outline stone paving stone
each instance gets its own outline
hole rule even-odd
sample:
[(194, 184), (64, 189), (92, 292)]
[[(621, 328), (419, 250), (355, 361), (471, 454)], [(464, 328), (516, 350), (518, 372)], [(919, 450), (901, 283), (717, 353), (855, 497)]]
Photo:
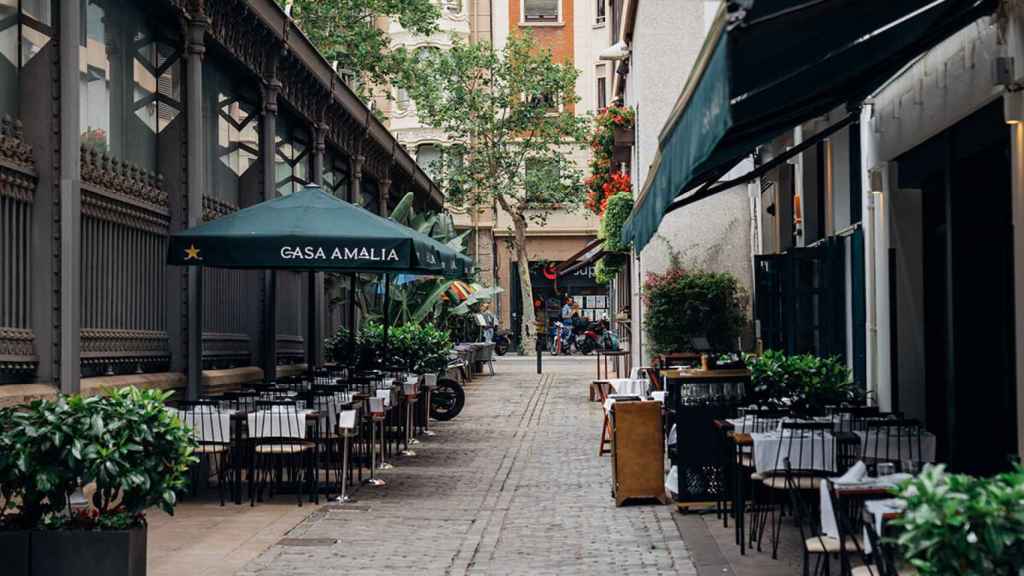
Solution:
[(354, 494), (357, 504), (323, 506), (287, 534), (288, 538), (337, 538), (335, 546), (272, 546), (238, 574), (245, 576), (294, 576), (345, 573), (368, 574), (550, 575), (583, 574), (696, 574), (696, 569), (672, 519), (673, 507), (653, 505), (615, 506), (611, 497), (610, 458), (596, 456), (602, 413), (599, 404), (587, 402), (587, 388), (593, 373), (593, 359), (547, 361), (544, 376), (537, 375), (532, 361), (500, 359), (497, 376), (480, 378), (468, 386), (465, 412), (451, 422), (430, 424), (437, 436), (422, 439), (415, 458), (399, 457), (392, 461), (396, 468), (379, 474), (389, 483), (384, 487), (362, 487)]

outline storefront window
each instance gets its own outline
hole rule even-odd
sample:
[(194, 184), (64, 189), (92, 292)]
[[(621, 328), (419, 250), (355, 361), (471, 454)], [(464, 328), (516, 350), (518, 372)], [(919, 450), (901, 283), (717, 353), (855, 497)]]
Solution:
[(172, 52), (159, 46), (140, 13), (132, 3), (121, 0), (84, 0), (83, 15), (85, 30), (81, 46), (81, 142), (89, 148), (103, 152), (151, 171), (156, 171), (157, 131), (177, 114), (169, 109), (161, 121), (160, 87), (169, 91), (180, 90), (180, 79), (175, 65), (164, 66)]
[(250, 168), (257, 166), (259, 143), (258, 114), (256, 106), (238, 90), (233, 80), (223, 73), (210, 59), (203, 68), (204, 115), (208, 195), (235, 207), (240, 206), (240, 194), (243, 177)]
[(17, 116), (19, 112), (19, 71), (27, 66), (33, 58), (52, 38), (51, 19), (51, 0), (0, 0), (0, 114)]
[(350, 166), (347, 158), (340, 154), (329, 148), (325, 153), (324, 163), (323, 186), (326, 191), (340, 198), (347, 200), (350, 186)]
[(275, 163), (275, 179), (277, 191), (281, 195), (287, 195), (297, 191), (309, 182), (309, 141), (308, 134), (298, 126), (297, 122), (282, 114), (277, 120), (276, 154)]

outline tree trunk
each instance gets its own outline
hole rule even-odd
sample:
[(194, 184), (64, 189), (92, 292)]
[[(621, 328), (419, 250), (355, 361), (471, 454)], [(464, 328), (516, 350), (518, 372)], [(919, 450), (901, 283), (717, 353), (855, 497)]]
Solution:
[(512, 215), (514, 230), (516, 255), (518, 260), (521, 297), (522, 318), (519, 339), (524, 354), (533, 354), (536, 349), (536, 338), (540, 336), (536, 332), (536, 316), (533, 304), (532, 284), (530, 275), (529, 262), (526, 243), (526, 233), (527, 223), (524, 216), (519, 215)]

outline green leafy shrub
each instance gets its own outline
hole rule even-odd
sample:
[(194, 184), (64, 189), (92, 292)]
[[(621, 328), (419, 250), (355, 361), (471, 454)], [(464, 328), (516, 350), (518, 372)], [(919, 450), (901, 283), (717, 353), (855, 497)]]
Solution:
[[(420, 324), (409, 323), (389, 329), (386, 355), (388, 368), (399, 368), (419, 374), (442, 372), (447, 364), (448, 355), (453, 346), (448, 332), (439, 329), (428, 323)], [(342, 328), (325, 341), (325, 349), (330, 357), (339, 364), (355, 366), (357, 370), (378, 369), (385, 365), (384, 330), (381, 324), (370, 322), (357, 336), (354, 344), (348, 331)]]
[(706, 338), (712, 350), (722, 352), (736, 350), (737, 340), (747, 322), (744, 301), (744, 292), (734, 277), (729, 273), (691, 272), (675, 267), (662, 274), (649, 273), (645, 283), (645, 329), (652, 351), (656, 354), (690, 351), (695, 349), (694, 339), (701, 337)]
[(929, 466), (916, 478), (902, 484), (898, 496), (906, 501), (906, 510), (901, 517), (892, 522), (903, 530), (895, 541), (905, 557), (922, 576), (946, 576), (952, 574), (967, 576), (997, 575), (1015, 576), (1024, 571), (1024, 469), (1018, 464), (1014, 471), (989, 478), (980, 478), (959, 474), (947, 474), (942, 465)]
[(746, 355), (745, 362), (751, 373), (751, 388), (749, 396), (751, 401), (758, 404), (778, 407), (785, 405), (796, 414), (819, 415), (824, 413), (826, 408), (863, 399), (863, 394), (852, 381), (850, 371), (840, 357), (823, 358), (808, 354), (787, 356), (779, 351), (767, 350), (760, 356)]
[[(8, 503), (13, 500), (21, 503), (17, 515), (5, 508), (4, 519), (8, 524), (23, 528), (59, 528), (72, 524), (79, 527), (108, 529), (138, 525), (144, 522), (144, 510), (157, 505), (171, 515), (179, 493), (187, 489), (188, 467), (195, 462), (193, 435), (163, 406), (171, 392), (122, 388), (98, 397), (68, 396), (52, 401), (39, 400), (3, 414), (5, 424), (0, 430), (0, 445), (4, 453), (0, 458), (0, 493)], [(92, 500), (96, 511), (72, 519), (69, 514), (69, 496), (83, 484), (92, 483), (97, 487)]]

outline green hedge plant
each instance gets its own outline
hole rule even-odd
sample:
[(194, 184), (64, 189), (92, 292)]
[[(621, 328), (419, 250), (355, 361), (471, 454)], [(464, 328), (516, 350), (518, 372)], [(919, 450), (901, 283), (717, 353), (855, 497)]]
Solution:
[(746, 355), (745, 362), (751, 373), (750, 400), (756, 404), (779, 407), (786, 406), (795, 413), (810, 416), (824, 414), (827, 407), (862, 401), (864, 395), (852, 380), (851, 372), (840, 357), (824, 358), (809, 354), (794, 355), (788, 356), (779, 351), (767, 350), (760, 356)]

